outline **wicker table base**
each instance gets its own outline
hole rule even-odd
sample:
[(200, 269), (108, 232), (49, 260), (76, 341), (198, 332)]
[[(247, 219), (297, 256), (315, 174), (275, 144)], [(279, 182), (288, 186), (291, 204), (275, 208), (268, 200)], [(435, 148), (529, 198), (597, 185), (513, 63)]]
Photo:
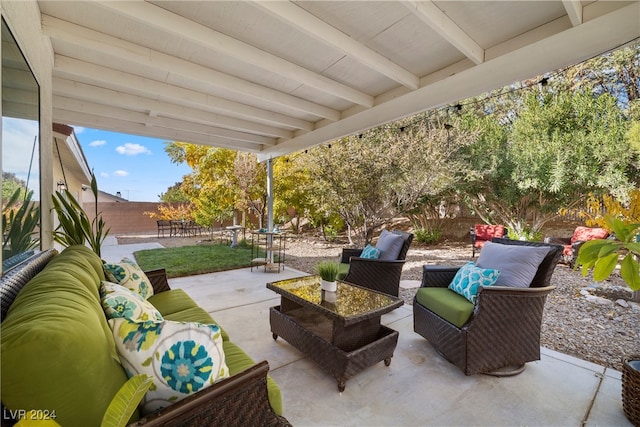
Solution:
[(382, 361), (389, 367), (400, 333), (381, 324), (374, 339), (357, 347), (345, 351), (327, 340), (326, 329), (321, 321), (311, 313), (302, 309), (295, 313), (284, 314), (280, 310), (280, 306), (270, 308), (270, 324), (274, 339), (281, 337), (300, 351), (307, 355), (323, 369), (331, 374), (337, 380), (339, 392), (344, 391), (347, 380), (368, 367)]

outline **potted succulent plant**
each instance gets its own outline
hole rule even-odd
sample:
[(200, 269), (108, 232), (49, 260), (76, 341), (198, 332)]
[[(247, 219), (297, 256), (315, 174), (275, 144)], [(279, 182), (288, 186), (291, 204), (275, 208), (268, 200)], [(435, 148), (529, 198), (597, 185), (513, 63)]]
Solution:
[[(607, 228), (615, 234), (616, 239), (597, 239), (586, 242), (580, 249), (576, 263), (582, 266), (582, 273), (585, 277), (592, 268), (595, 282), (608, 278), (616, 268), (621, 257), (620, 266), (620, 276), (633, 292), (633, 300), (637, 301), (640, 293), (640, 268), (639, 264), (640, 252), (640, 223), (633, 223), (608, 216), (606, 220)], [(640, 353), (623, 358), (622, 387), (622, 393), (623, 409), (626, 416), (634, 425), (640, 425)]]
[(321, 279), (321, 285), (323, 290), (331, 292), (335, 292), (337, 289), (337, 278), (339, 266), (338, 262), (332, 261), (322, 261), (317, 264), (317, 272)]

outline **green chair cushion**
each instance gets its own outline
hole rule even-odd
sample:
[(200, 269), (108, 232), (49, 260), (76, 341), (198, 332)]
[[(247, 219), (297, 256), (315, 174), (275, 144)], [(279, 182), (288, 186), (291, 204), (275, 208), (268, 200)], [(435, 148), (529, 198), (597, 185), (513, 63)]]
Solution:
[(338, 272), (337, 279), (340, 280), (344, 279), (348, 273), (349, 269), (349, 263), (340, 263), (339, 266)]
[(53, 258), (45, 269), (27, 284), (16, 298), (2, 325), (1, 348), (1, 376), (2, 402), (9, 409), (39, 409), (55, 411), (57, 423), (64, 426), (79, 426), (100, 425), (105, 410), (118, 389), (127, 381), (126, 374), (119, 361), (112, 336), (99, 300), (98, 291), (100, 279), (104, 280), (100, 259), (95, 254), (88, 256), (84, 249), (70, 248)]
[(154, 305), (159, 312), (164, 316), (190, 309), (198, 306), (194, 300), (182, 289), (174, 289), (162, 292), (153, 295), (147, 299), (150, 303)]
[(164, 320), (169, 320), (181, 322), (197, 322), (205, 324), (209, 324), (214, 323), (219, 325), (221, 329), (221, 333), (223, 341), (229, 341), (229, 336), (221, 325), (218, 324), (210, 315), (210, 314), (200, 307), (194, 307), (182, 311), (164, 316)]
[[(224, 341), (223, 345), (226, 363), (230, 374), (232, 376), (256, 364), (243, 350), (233, 343), (229, 341)], [(270, 376), (267, 376), (267, 385), (269, 401), (274, 411), (279, 415), (283, 415), (282, 406), (282, 398), (280, 390), (278, 386)]]
[(416, 294), (416, 299), (418, 303), (430, 310), (442, 318), (460, 328), (465, 324), (472, 314), (474, 309), (474, 304), (469, 301), (464, 297), (447, 288), (429, 287), (423, 287), (418, 290)]

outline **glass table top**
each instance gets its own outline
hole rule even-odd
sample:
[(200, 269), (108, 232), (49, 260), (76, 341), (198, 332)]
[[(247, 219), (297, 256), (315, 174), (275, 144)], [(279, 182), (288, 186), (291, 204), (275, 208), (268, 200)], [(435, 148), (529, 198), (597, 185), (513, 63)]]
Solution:
[(320, 276), (306, 276), (269, 283), (267, 287), (281, 294), (286, 293), (312, 304), (322, 307), (342, 317), (353, 317), (377, 311), (381, 309), (401, 306), (403, 301), (397, 298), (339, 281), (337, 283), (337, 292), (322, 291)]

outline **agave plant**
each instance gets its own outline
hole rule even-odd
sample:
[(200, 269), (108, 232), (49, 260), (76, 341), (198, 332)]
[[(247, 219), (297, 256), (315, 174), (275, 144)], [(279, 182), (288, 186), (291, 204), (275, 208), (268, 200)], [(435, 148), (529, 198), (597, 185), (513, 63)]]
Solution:
[[(39, 223), (40, 215), (39, 205), (32, 202), (33, 190), (25, 193), (23, 188), (17, 188), (7, 203), (2, 212), (3, 252), (3, 259), (7, 259), (15, 255), (25, 252), (38, 246), (39, 242), (38, 232), (35, 231)], [(20, 200), (21, 194), (24, 194), (24, 198)]]
[(67, 191), (63, 194), (57, 191), (52, 196), (53, 209), (56, 213), (59, 221), (59, 224), (53, 232), (53, 237), (55, 241), (66, 247), (74, 245), (83, 245), (87, 242), (93, 251), (99, 256), (101, 256), (101, 245), (109, 233), (109, 229), (105, 229), (105, 223), (98, 211), (98, 190), (95, 176), (92, 172), (91, 177), (91, 190), (94, 196), (95, 202), (95, 215), (93, 220), (89, 220), (89, 218), (79, 202)]

